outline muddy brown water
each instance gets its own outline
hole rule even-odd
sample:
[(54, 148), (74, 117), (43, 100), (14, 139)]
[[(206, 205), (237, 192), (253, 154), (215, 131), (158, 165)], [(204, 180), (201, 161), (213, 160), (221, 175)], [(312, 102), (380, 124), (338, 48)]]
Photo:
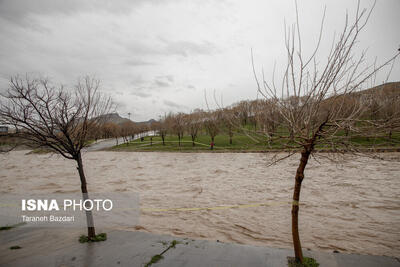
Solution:
[[(250, 153), (194, 153), (86, 152), (83, 157), (90, 192), (136, 192), (140, 194), (141, 208), (150, 209), (199, 208), (267, 203), (263, 206), (243, 206), (239, 208), (187, 210), (141, 211), (140, 224), (127, 229), (182, 236), (264, 246), (291, 247), (291, 229), (290, 202), (298, 159), (298, 155), (269, 167), (270, 158), (264, 154)], [(400, 153), (387, 153), (383, 156), (393, 161), (372, 159), (347, 155), (342, 163), (336, 164), (325, 159), (311, 160), (306, 170), (301, 195), (300, 220), (300, 235), (304, 249), (331, 251), (336, 249), (342, 252), (394, 256), (400, 256)], [(27, 151), (17, 151), (0, 155), (0, 193), (38, 193), (79, 192), (80, 186), (74, 161), (68, 160), (56, 155), (26, 155)]]

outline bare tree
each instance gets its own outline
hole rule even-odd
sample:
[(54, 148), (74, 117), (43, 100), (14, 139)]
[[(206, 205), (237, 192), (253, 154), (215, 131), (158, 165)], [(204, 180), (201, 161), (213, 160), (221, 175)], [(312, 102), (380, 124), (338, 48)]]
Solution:
[(185, 127), (189, 133), (191, 137), (193, 148), (195, 145), (195, 141), (197, 137), (199, 131), (202, 125), (202, 117), (200, 112), (193, 112), (190, 114), (185, 115)]
[(128, 145), (129, 139), (129, 137), (133, 136), (135, 133), (135, 124), (131, 121), (126, 121), (128, 122), (124, 122), (120, 127), (120, 132), (123, 139), (126, 144)]
[(119, 139), (122, 135), (122, 131), (121, 126), (115, 123), (111, 122), (110, 123), (109, 121), (108, 126), (110, 126), (111, 134), (113, 138), (114, 136), (116, 143), (117, 147), (119, 144)]
[(255, 117), (260, 127), (260, 132), (265, 135), (269, 137), (275, 136), (274, 135), (280, 122), (279, 121), (280, 119), (278, 110), (276, 110), (276, 105), (270, 100), (262, 99), (264, 100), (259, 100), (256, 102), (257, 104), (254, 109)]
[[(99, 81), (87, 77), (79, 82), (73, 90), (67, 90), (62, 86), (56, 88), (46, 79), (36, 79), (15, 77), (10, 79), (10, 87), (6, 94), (1, 95), (0, 112), (1, 123), (15, 127), (17, 137), (28, 141), (28, 144), (36, 147), (45, 148), (61, 155), (65, 158), (76, 161), (81, 184), (81, 190), (84, 200), (89, 199), (86, 178), (84, 172), (81, 150), (87, 145), (89, 131), (93, 128), (101, 126), (104, 122), (101, 115), (107, 114), (112, 106), (111, 99), (106, 97), (99, 92)], [(91, 211), (86, 211), (88, 234), (89, 239), (95, 238), (95, 228)]]
[(249, 121), (250, 111), (250, 104), (249, 102), (244, 100), (244, 101), (239, 102), (236, 106), (236, 109), (239, 113), (239, 115), (241, 119), (242, 125), (245, 126), (247, 125)]
[(256, 114), (258, 106), (258, 101), (256, 100), (254, 101), (248, 101), (248, 111), (249, 115), (248, 116), (248, 120), (250, 125), (253, 125), (254, 129), (254, 131), (257, 131), (258, 122)]
[(163, 146), (165, 146), (165, 138), (167, 134), (168, 130), (168, 126), (167, 123), (166, 118), (164, 118), (154, 123), (154, 128), (157, 132), (157, 134), (161, 136)]
[(271, 82), (267, 82), (264, 77), (260, 83), (255, 70), (254, 72), (259, 91), (267, 100), (272, 100), (282, 119), (282, 126), (289, 132), (285, 135), (276, 136), (275, 139), (285, 140), (285, 147), (290, 151), (287, 158), (299, 151), (301, 155), (295, 178), (292, 207), (292, 235), (296, 262), (303, 262), (303, 256), (298, 227), (298, 217), (301, 186), (304, 178), (304, 171), (311, 156), (315, 156), (316, 146), (327, 147), (336, 152), (359, 151), (358, 147), (348, 137), (338, 134), (353, 121), (352, 126), (358, 128), (353, 130), (361, 135), (366, 134), (370, 135), (376, 128), (378, 121), (372, 121), (364, 116), (367, 109), (366, 103), (361, 95), (353, 100), (352, 107), (345, 107), (347, 100), (363, 88), (376, 74), (380, 70), (392, 62), (399, 54), (398, 52), (391, 58), (379, 65), (366, 63), (366, 51), (357, 56), (355, 50), (360, 33), (364, 30), (373, 8), (360, 10), (358, 3), (354, 21), (351, 24), (346, 14), (344, 29), (337, 40), (332, 43), (332, 47), (325, 62), (317, 59), (318, 52), (323, 30), (323, 17), (318, 42), (314, 51), (307, 57), (303, 54), (296, 2), (297, 23), (286, 30), (285, 35), (287, 62), (279, 88), (276, 84), (274, 74)]
[(400, 98), (398, 94), (399, 87), (394, 87), (398, 84), (393, 84), (389, 83), (389, 84), (382, 85), (368, 90), (369, 97), (371, 101), (371, 105), (370, 114), (371, 118), (379, 121), (379, 125), (382, 129), (384, 135), (390, 144), (396, 140), (392, 139), (393, 132), (400, 129)]
[(102, 125), (101, 124), (100, 130), (102, 138), (106, 139), (114, 137), (113, 136), (113, 130), (114, 124), (109, 122), (107, 122)]
[(176, 114), (170, 114), (167, 119), (170, 123), (171, 131), (176, 134), (178, 138), (178, 143), (180, 147), (181, 145), (181, 139), (182, 139), (184, 134), (185, 126), (184, 114), (183, 113), (180, 113)]
[(228, 108), (226, 108), (222, 110), (222, 120), (223, 126), (228, 134), (229, 138), (229, 142), (232, 146), (233, 142), (233, 138), (235, 129), (238, 128), (240, 123), (238, 123), (239, 119), (238, 118), (235, 114), (233, 110)]
[(220, 111), (210, 111), (206, 113), (204, 118), (203, 120), (204, 122), (203, 123), (206, 130), (211, 139), (212, 143), (214, 143), (215, 136), (219, 133), (220, 129), (220, 120), (221, 114), (220, 116)]

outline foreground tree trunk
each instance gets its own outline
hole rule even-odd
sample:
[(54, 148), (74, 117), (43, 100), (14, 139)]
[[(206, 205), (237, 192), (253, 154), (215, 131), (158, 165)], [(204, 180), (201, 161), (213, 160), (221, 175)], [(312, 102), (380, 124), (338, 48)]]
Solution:
[[(78, 166), (77, 168), (78, 170), (81, 182), (81, 188), (82, 196), (84, 201), (90, 198), (88, 194), (86, 180), (84, 172), (81, 154), (81, 152), (79, 151), (76, 159)], [(94, 238), (95, 238), (95, 229), (94, 224), (93, 215), (91, 211), (84, 211), (86, 212), (86, 216), (88, 231), (88, 235), (89, 239)]]
[(292, 235), (294, 247), (295, 257), (297, 262), (303, 262), (303, 256), (300, 239), (299, 235), (298, 222), (299, 204), (301, 185), (304, 178), (304, 171), (311, 153), (309, 150), (304, 149), (301, 154), (300, 162), (296, 172), (294, 189), (292, 207)]
[(193, 135), (191, 135), (192, 139), (192, 147), (196, 146), (195, 145), (195, 136)]

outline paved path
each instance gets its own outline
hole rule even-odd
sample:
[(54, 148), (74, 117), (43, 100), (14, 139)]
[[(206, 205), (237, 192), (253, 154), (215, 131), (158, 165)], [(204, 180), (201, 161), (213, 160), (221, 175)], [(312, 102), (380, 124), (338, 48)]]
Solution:
[[(192, 267), (201, 266), (259, 266), (282, 267), (287, 266), (287, 256), (293, 256), (292, 250), (225, 243), (203, 240), (197, 240), (133, 231), (108, 231), (108, 241), (81, 245), (77, 240), (79, 235), (79, 229), (52, 228), (44, 229), (36, 228), (20, 227), (15, 229), (0, 232), (0, 266), (16, 267), (23, 266), (61, 266), (65, 267), (80, 266), (143, 266), (150, 261), (153, 256), (166, 250), (173, 240), (179, 241), (175, 247), (167, 250), (160, 261), (151, 266), (157, 267), (162, 266), (188, 266)], [(320, 267), (353, 267), (357, 266), (370, 267), (400, 267), (398, 259), (388, 257), (318, 252), (314, 251), (304, 251), (305, 255), (314, 257), (320, 263)], [(8, 247), (17, 245), (23, 248), (11, 251)]]
[[(90, 145), (89, 147), (84, 148), (83, 152), (84, 151), (96, 151), (105, 149), (110, 148), (116, 145), (116, 139), (114, 138), (109, 138), (111, 139), (106, 139), (102, 140)], [(123, 138), (118, 138), (118, 144), (122, 144), (124, 142)]]
[[(93, 144), (92, 144), (88, 147), (84, 148), (84, 151), (96, 151), (105, 149), (110, 148), (116, 145), (117, 145), (116, 139), (114, 138), (109, 138), (111, 139), (106, 139), (100, 140), (97, 142)], [(134, 139), (132, 140), (136, 140), (140, 138), (141, 137), (150, 136), (154, 136), (154, 132), (153, 131), (149, 131), (139, 135), (135, 135)], [(118, 144), (122, 144), (124, 143), (124, 139), (122, 138), (118, 138)]]

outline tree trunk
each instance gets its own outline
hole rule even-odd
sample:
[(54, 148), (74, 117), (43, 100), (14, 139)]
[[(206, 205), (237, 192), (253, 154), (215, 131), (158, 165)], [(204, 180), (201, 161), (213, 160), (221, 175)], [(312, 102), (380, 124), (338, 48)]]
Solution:
[(294, 140), (294, 134), (292, 129), (291, 129), (289, 134), (290, 134), (289, 138), (291, 139), (289, 140), (293, 142)]
[(193, 134), (192, 136), (192, 147), (196, 146), (195, 145), (195, 138)]
[(166, 136), (162, 135), (162, 141), (164, 147), (165, 145), (165, 137)]
[(292, 207), (292, 233), (294, 249), (296, 261), (303, 263), (303, 256), (300, 239), (299, 235), (298, 222), (299, 204), (301, 185), (304, 178), (304, 171), (308, 161), (311, 152), (306, 150), (302, 150), (300, 162), (296, 172), (294, 189)]
[(229, 141), (232, 146), (232, 136), (230, 136), (230, 141)]
[[(79, 150), (78, 155), (76, 161), (77, 161), (78, 167), (77, 167), (79, 174), (81, 182), (81, 188), (82, 196), (84, 201), (88, 199), (89, 199), (89, 197), (87, 189), (86, 180), (84, 172), (81, 154)], [(85, 211), (86, 213), (86, 217), (88, 229), (88, 239), (95, 238), (95, 230), (93, 216), (91, 211)]]

